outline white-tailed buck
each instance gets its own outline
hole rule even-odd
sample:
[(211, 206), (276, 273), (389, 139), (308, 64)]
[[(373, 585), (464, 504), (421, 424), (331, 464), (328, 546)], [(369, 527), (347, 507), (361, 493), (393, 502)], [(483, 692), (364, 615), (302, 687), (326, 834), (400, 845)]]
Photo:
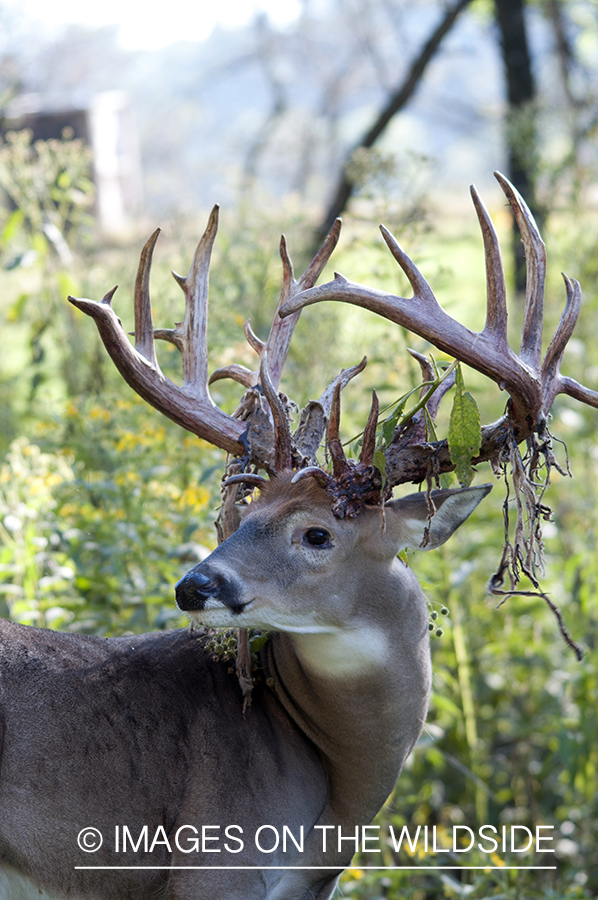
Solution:
[[(401, 547), (437, 547), (464, 521), (491, 487), (430, 491), (435, 476), (453, 467), (447, 443), (427, 441), (424, 414), (414, 416), (387, 441), (384, 479), (374, 461), (378, 410), (375, 396), (358, 462), (346, 459), (339, 438), (340, 390), (364, 365), (342, 372), (317, 401), (307, 405), (293, 434), (289, 423), (287, 398), (277, 391), (293, 328), (304, 305), (328, 298), (360, 304), (417, 333), (445, 352), (486, 374), (510, 394), (502, 421), (484, 428), (476, 461), (504, 459), (525, 440), (548, 459), (551, 454), (546, 419), (556, 393), (564, 392), (596, 408), (598, 395), (559, 373), (559, 364), (579, 311), (580, 287), (566, 278), (567, 308), (542, 363), (541, 348), (544, 249), (528, 209), (509, 183), (499, 177), (520, 226), (528, 261), (527, 304), (519, 357), (507, 345), (504, 277), (496, 233), (480, 199), (473, 195), (483, 232), (487, 264), (488, 312), (485, 330), (475, 335), (439, 307), (428, 284), (387, 231), (383, 236), (414, 289), (410, 300), (350, 283), (340, 276), (324, 287), (313, 287), (339, 238), (338, 222), (305, 274), (296, 282), (283, 239), (283, 290), (268, 341), (263, 343), (246, 327), (247, 340), (262, 358), (257, 372), (233, 365), (211, 376), (237, 378), (247, 389), (235, 417), (214, 406), (208, 390), (206, 336), (208, 265), (218, 223), (213, 211), (187, 278), (176, 277), (186, 296), (186, 316), (173, 330), (153, 330), (149, 294), (150, 263), (157, 231), (143, 250), (135, 290), (135, 350), (113, 309), (110, 292), (101, 302), (70, 300), (94, 318), (107, 349), (125, 380), (156, 408), (229, 454), (219, 526), (223, 543), (176, 585), (177, 602), (197, 626), (239, 629), (238, 678), (208, 652), (200, 628), (112, 639), (55, 633), (3, 622), (0, 662), (0, 899), (5, 900), (299, 900), (328, 899), (355, 850), (355, 832), (370, 822), (388, 796), (425, 722), (430, 681), (427, 604), (414, 574), (396, 555)], [(171, 340), (182, 352), (184, 381), (177, 387), (159, 371), (153, 338)], [(250, 672), (245, 631), (249, 627), (271, 632)], [(409, 482), (426, 482), (429, 489), (398, 500), (389, 499), (393, 486)], [(325, 438), (333, 471), (321, 469), (315, 456)], [(429, 401), (426, 416), (434, 416), (447, 379)], [(260, 497), (248, 504), (245, 498), (257, 487)], [(423, 356), (424, 381), (433, 380)]]

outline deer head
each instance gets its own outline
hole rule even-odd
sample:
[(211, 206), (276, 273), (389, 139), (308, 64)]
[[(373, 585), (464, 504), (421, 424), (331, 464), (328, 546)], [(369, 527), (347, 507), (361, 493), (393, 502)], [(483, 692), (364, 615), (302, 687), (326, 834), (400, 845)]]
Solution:
[[(382, 657), (389, 657), (394, 650), (389, 644), (382, 655), (388, 611), (400, 589), (388, 577), (400, 549), (425, 547), (430, 550), (445, 542), (490, 490), (492, 485), (456, 490), (433, 491), (431, 498), (436, 511), (431, 519), (425, 492), (377, 506), (365, 505), (355, 518), (337, 515), (329, 493), (314, 473), (298, 481), (290, 469), (276, 475), (263, 486), (259, 500), (250, 505), (239, 529), (207, 558), (181, 579), (176, 588), (177, 604), (197, 624), (219, 628), (250, 627), (296, 635), (336, 634), (340, 646), (347, 634), (359, 632), (364, 647), (369, 644), (367, 634), (378, 636), (370, 643), (378, 649), (372, 663), (378, 668)], [(353, 655), (334, 655), (344, 677), (362, 675)], [(319, 664), (334, 671), (324, 653)]]

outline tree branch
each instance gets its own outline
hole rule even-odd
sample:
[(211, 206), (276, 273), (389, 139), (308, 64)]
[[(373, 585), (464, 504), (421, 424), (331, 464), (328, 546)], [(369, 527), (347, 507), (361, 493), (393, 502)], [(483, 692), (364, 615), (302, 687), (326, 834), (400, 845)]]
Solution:
[(401, 85), (392, 93), (370, 128), (352, 150), (344, 165), (336, 191), (323, 220), (318, 229), (314, 238), (314, 245), (319, 245), (322, 239), (329, 231), (336, 218), (343, 213), (354, 190), (355, 184), (348, 175), (348, 165), (356, 149), (372, 147), (396, 114), (407, 105), (421, 81), (426, 70), (444, 38), (448, 33), (461, 12), (470, 4), (473, 0), (460, 0), (450, 7), (427, 41), (414, 61)]

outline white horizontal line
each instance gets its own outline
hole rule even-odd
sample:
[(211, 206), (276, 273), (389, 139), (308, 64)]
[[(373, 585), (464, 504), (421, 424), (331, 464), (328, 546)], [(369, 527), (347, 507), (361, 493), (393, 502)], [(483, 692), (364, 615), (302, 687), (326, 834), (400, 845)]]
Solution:
[[(237, 870), (341, 870), (342, 866), (244, 866), (240, 865), (234, 866), (213, 865), (211, 866), (75, 866), (75, 870)], [(487, 866), (354, 866), (346, 867), (345, 871), (362, 871), (366, 870), (379, 871), (434, 870), (550, 870), (556, 870), (557, 866)]]

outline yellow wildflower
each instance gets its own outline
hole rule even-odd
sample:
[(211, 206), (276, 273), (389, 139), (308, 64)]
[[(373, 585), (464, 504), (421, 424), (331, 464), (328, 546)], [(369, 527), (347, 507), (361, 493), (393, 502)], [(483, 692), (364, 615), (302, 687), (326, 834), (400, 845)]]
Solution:
[(206, 507), (209, 501), (210, 495), (208, 490), (204, 487), (200, 485), (191, 485), (182, 492), (178, 502), (179, 508), (189, 507), (196, 512), (200, 511)]

